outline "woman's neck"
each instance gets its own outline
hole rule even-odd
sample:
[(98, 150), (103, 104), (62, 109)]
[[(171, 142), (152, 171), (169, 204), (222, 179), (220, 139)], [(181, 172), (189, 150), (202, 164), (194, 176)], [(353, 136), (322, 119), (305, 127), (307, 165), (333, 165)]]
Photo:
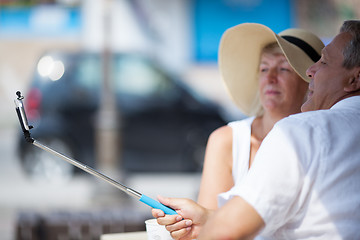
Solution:
[(252, 134), (257, 140), (262, 141), (265, 137), (270, 131), (276, 122), (283, 118), (284, 117), (281, 117), (269, 114), (270, 113), (265, 112), (262, 116), (256, 117), (252, 125)]
[(281, 115), (272, 114), (268, 112), (265, 112), (262, 117), (262, 119), (261, 123), (263, 127), (263, 130), (266, 136), (268, 134), (275, 124), (277, 122), (286, 116), (283, 115), (279, 116)]
[(263, 115), (255, 118), (251, 126), (250, 152), (249, 167), (249, 169), (252, 164), (256, 154), (263, 140), (273, 127), (275, 123), (281, 119), (283, 117), (276, 117), (269, 115), (271, 114), (264, 113)]

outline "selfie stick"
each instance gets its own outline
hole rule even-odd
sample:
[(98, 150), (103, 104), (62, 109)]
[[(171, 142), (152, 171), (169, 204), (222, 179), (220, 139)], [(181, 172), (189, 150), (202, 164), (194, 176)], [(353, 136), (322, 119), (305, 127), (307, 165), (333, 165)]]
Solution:
[(122, 191), (144, 203), (153, 208), (160, 209), (166, 214), (172, 215), (176, 215), (177, 213), (176, 211), (147, 196), (136, 191), (112, 179), (88, 166), (79, 162), (56, 151), (32, 138), (30, 134), (30, 131), (33, 127), (29, 125), (27, 119), (22, 100), (25, 97), (21, 96), (21, 91), (17, 91), (16, 94), (18, 96), (15, 100), (16, 110), (22, 130), (24, 134), (26, 141), (34, 145), (39, 148), (59, 157), (78, 168), (95, 176), (109, 183)]

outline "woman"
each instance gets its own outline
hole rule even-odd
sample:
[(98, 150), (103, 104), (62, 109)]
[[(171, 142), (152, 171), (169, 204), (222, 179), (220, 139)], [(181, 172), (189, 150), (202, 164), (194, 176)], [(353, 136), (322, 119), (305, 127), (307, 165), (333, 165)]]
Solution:
[[(309, 80), (306, 75), (306, 69), (320, 58), (321, 50), (324, 46), (321, 40), (309, 32), (299, 29), (288, 29), (277, 35), (270, 29), (260, 24), (244, 23), (227, 30), (222, 37), (219, 50), (219, 68), (226, 87), (235, 103), (243, 113), (251, 117), (241, 121), (232, 122), (214, 131), (209, 138), (206, 154), (198, 201), (198, 206), (192, 200), (180, 199), (158, 198), (162, 203), (174, 207), (181, 216), (164, 216), (160, 210), (153, 210), (153, 216), (157, 218), (160, 224), (166, 225), (174, 238), (184, 237), (188, 239), (196, 238), (201, 226), (212, 211), (225, 203), (229, 198), (228, 191), (245, 176), (254, 160), (255, 155), (262, 141), (277, 121), (292, 114), (300, 112), (300, 107), (304, 101), (307, 90)], [(191, 211), (194, 207), (199, 208), (202, 216), (193, 216)], [(217, 199), (219, 195), (219, 204)]]

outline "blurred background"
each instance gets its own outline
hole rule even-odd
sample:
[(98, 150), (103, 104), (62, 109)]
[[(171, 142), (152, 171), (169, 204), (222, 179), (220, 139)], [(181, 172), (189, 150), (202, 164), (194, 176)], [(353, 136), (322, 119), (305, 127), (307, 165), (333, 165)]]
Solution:
[(329, 43), (345, 19), (360, 18), (360, 0), (111, 0), (0, 0), (0, 153), (1, 157), (0, 178), (0, 238), (5, 240), (16, 239), (99, 239), (101, 234), (108, 233), (145, 230), (144, 220), (150, 217), (150, 208), (125, 195), (115, 188), (88, 174), (75, 169), (69, 164), (25, 142), (16, 116), (14, 102), (16, 90), (22, 92), (29, 122), (34, 128), (31, 132), (34, 138), (55, 149), (86, 164), (148, 196), (155, 198), (158, 194), (177, 197), (187, 197), (196, 200), (206, 142), (210, 132), (227, 122), (245, 117), (231, 102), (222, 84), (217, 66), (217, 52), (221, 35), (227, 28), (245, 22), (255, 22), (265, 24), (276, 32), (292, 27), (305, 28), (319, 35), (325, 43)]

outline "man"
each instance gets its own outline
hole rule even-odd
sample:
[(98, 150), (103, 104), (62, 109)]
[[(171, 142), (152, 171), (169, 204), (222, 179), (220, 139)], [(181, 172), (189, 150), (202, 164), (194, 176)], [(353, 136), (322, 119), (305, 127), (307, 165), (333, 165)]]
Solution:
[(274, 239), (360, 239), (360, 87), (360, 21), (345, 21), (339, 34), (323, 49), (321, 59), (307, 70), (307, 75), (311, 78), (308, 99), (302, 106), (303, 113), (292, 116), (278, 122), (263, 142), (245, 180), (231, 189), (233, 198), (217, 211), (213, 213), (188, 199), (158, 198), (161, 202), (177, 210), (180, 216), (164, 216), (160, 210), (153, 210), (153, 215), (158, 218), (159, 223), (165, 225), (175, 239), (251, 239), (258, 235)]

